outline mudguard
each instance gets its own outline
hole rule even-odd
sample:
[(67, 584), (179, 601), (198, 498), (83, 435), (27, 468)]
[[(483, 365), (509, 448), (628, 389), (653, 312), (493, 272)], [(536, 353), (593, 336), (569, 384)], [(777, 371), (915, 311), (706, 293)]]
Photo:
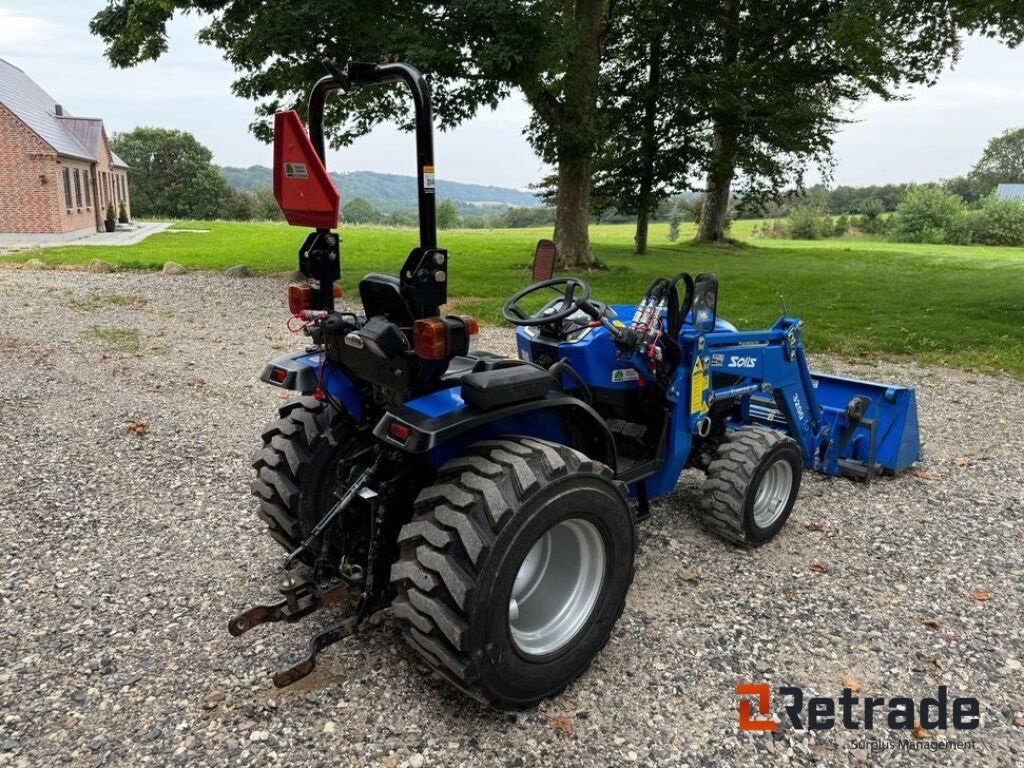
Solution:
[(374, 435), (384, 443), (413, 454), (428, 454), (435, 467), (459, 454), (471, 443), (509, 434), (535, 437), (569, 445), (616, 470), (617, 456), (613, 437), (604, 421), (592, 407), (576, 397), (557, 391), (549, 391), (544, 397), (482, 412), (466, 404), (461, 395), (461, 387), (454, 386), (408, 402), (385, 413), (374, 429)]
[(260, 377), (261, 381), (270, 385), (306, 394), (312, 394), (319, 388), (323, 388), (336, 401), (341, 403), (357, 423), (363, 419), (363, 394), (359, 387), (347, 377), (343, 371), (325, 361), (322, 354), (317, 351), (284, 355), (268, 363)]

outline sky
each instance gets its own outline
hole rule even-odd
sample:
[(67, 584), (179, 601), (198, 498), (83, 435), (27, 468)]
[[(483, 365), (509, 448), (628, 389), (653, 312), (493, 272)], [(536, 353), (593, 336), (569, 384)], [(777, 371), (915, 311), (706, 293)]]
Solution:
[[(109, 133), (127, 131), (141, 124), (189, 131), (213, 151), (216, 164), (238, 166), (271, 165), (271, 149), (248, 134), (254, 104), (231, 95), (232, 69), (215, 50), (195, 41), (203, 20), (194, 16), (176, 18), (169, 27), (169, 51), (159, 60), (128, 70), (113, 70), (104, 59), (102, 42), (89, 34), (88, 21), (105, 3), (101, 0), (0, 0), (0, 56), (23, 70), (73, 115), (103, 118)], [(873, 98), (858, 107), (836, 141), (834, 183), (854, 185), (911, 181), (932, 181), (965, 173), (977, 160), (987, 140), (1005, 130), (1024, 126), (1024, 50), (1012, 51), (988, 39), (968, 39), (958, 66), (941, 77), (937, 86), (909, 91), (910, 101), (886, 103)], [(546, 170), (522, 135), (530, 110), (521, 97), (513, 96), (454, 130), (434, 136), (438, 175), (449, 180), (521, 188), (539, 180)], [(411, 137), (387, 125), (342, 150), (328, 154), (328, 167), (334, 171), (365, 170), (412, 175), (415, 152)]]

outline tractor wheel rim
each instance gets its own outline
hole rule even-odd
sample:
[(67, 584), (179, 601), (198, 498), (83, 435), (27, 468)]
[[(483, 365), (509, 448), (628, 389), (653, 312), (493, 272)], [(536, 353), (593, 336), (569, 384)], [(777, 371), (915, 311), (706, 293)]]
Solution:
[(779, 459), (769, 467), (762, 477), (754, 499), (753, 514), (755, 523), (761, 528), (769, 527), (777, 521), (786, 508), (793, 485), (793, 469), (787, 460)]
[(572, 641), (590, 617), (602, 591), (606, 566), (605, 544), (602, 535), (594, 524), (581, 518), (571, 518), (555, 524), (543, 534), (528, 552), (518, 569), (509, 604), (509, 628), (513, 643), (522, 653), (540, 656), (556, 652)]

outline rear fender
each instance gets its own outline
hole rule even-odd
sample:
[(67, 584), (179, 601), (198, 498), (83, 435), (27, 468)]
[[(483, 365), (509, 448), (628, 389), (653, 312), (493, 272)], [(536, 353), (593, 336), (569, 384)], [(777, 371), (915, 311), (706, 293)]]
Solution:
[[(374, 435), (385, 444), (415, 455), (427, 455), (434, 466), (439, 466), (449, 459), (459, 455), (471, 444), (503, 435), (517, 435), (534, 437), (568, 445), (605, 464), (615, 471), (617, 462), (614, 440), (605, 423), (593, 408), (581, 400), (560, 392), (551, 391), (544, 397), (486, 411), (479, 411), (469, 406), (462, 400), (460, 387), (452, 387), (406, 403), (387, 412), (374, 429)], [(401, 440), (393, 432), (404, 433), (403, 429), (392, 430), (393, 425), (400, 425), (408, 429), (408, 436)]]
[(359, 387), (348, 378), (345, 373), (336, 366), (332, 366), (320, 352), (303, 352), (282, 356), (268, 363), (260, 377), (262, 382), (287, 390), (297, 391), (303, 394), (312, 394), (319, 388), (323, 388), (335, 401), (340, 402), (357, 423), (363, 419), (363, 395)]

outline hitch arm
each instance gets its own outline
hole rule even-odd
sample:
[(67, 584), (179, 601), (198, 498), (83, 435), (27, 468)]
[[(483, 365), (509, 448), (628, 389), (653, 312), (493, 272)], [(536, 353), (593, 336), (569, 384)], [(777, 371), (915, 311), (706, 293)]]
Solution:
[(380, 461), (379, 456), (372, 465), (364, 471), (348, 489), (341, 498), (323, 517), (312, 530), (307, 538), (292, 552), (286, 557), (283, 567), (285, 571), (290, 570), (301, 555), (323, 532), (336, 518), (342, 512), (351, 504), (359, 493), (373, 478), (377, 471)]

